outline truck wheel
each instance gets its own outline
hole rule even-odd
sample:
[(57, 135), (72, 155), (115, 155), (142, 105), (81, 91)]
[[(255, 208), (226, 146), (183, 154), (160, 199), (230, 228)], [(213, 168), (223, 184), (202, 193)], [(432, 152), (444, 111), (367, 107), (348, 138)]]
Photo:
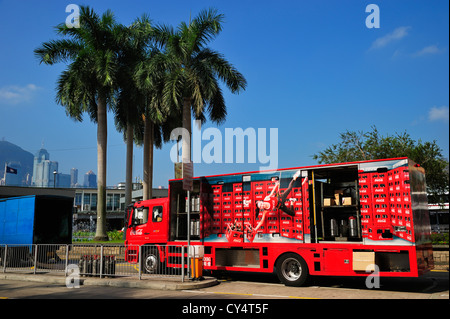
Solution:
[(296, 254), (292, 253), (288, 253), (280, 257), (276, 264), (276, 272), (279, 280), (287, 286), (300, 286), (304, 284), (308, 276), (308, 268), (306, 263), (302, 257)]
[(161, 264), (159, 258), (159, 253), (157, 248), (155, 247), (143, 247), (142, 256), (141, 268), (143, 273), (152, 274), (158, 274), (161, 270)]

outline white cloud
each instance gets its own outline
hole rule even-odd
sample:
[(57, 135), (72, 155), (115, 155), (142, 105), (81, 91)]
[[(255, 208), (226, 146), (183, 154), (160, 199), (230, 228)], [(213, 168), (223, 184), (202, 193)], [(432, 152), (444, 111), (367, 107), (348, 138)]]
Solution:
[(8, 104), (18, 104), (24, 102), (26, 102), (30, 100), (34, 92), (39, 89), (35, 84), (29, 84), (25, 86), (16, 86), (14, 85), (2, 87), (0, 89), (0, 102), (5, 102)]
[(412, 55), (418, 57), (431, 54), (437, 54), (442, 52), (441, 48), (440, 50), (436, 45), (430, 45), (415, 53)]
[(403, 26), (397, 28), (392, 32), (382, 37), (378, 38), (373, 42), (371, 48), (369, 49), (378, 49), (386, 46), (390, 43), (394, 41), (399, 40), (407, 36), (408, 32), (408, 31), (411, 27), (407, 26)]
[(432, 107), (429, 112), (428, 117), (429, 121), (442, 121), (448, 123), (449, 121), (449, 106), (443, 106), (441, 107)]

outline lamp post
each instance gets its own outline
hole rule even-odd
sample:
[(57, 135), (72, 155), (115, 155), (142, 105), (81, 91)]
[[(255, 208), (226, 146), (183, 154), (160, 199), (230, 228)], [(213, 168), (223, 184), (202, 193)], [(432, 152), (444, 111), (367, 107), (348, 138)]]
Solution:
[(54, 179), (54, 188), (56, 188), (56, 179), (57, 171), (55, 170), (53, 171)]

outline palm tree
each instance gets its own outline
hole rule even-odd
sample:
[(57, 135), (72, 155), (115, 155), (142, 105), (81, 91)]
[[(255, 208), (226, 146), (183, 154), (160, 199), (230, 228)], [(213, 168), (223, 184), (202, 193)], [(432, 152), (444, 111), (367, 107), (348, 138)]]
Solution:
[(145, 97), (146, 102), (143, 117), (144, 122), (143, 135), (144, 146), (143, 189), (143, 200), (152, 198), (153, 160), (153, 147), (162, 148), (162, 143), (170, 140), (170, 133), (172, 129), (181, 125), (181, 121), (176, 117), (174, 112), (170, 112), (162, 98), (162, 94), (164, 86), (165, 69), (161, 59), (164, 55), (155, 47), (149, 47), (146, 56), (135, 68), (135, 80), (139, 89)]
[(63, 23), (56, 27), (57, 34), (67, 36), (66, 39), (46, 41), (38, 48), (34, 52), (40, 63), (51, 65), (61, 62), (70, 63), (58, 78), (56, 101), (66, 108), (67, 115), (76, 120), (82, 121), (82, 113), (88, 113), (92, 121), (97, 123), (97, 151), (98, 183), (97, 223), (95, 240), (107, 240), (106, 227), (106, 165), (107, 143), (107, 107), (111, 102), (116, 85), (116, 75), (118, 67), (117, 54), (118, 40), (118, 29), (113, 13), (108, 10), (101, 17), (88, 7), (80, 6), (80, 28), (69, 28)]
[(142, 143), (142, 134), (139, 134), (139, 122), (142, 121), (141, 116), (145, 108), (145, 98), (142, 93), (137, 87), (133, 78), (136, 65), (144, 59), (148, 40), (148, 35), (151, 28), (149, 19), (144, 15), (142, 19), (138, 19), (128, 27), (122, 26), (121, 27), (119, 62), (117, 101), (115, 109), (115, 114), (116, 128), (120, 131), (124, 132), (124, 137), (127, 146), (126, 167), (125, 200), (125, 206), (131, 205), (132, 183), (132, 174), (133, 148), (135, 137), (137, 145)]
[[(159, 57), (165, 68), (165, 78), (162, 98), (165, 105), (178, 110), (182, 110), (182, 126), (191, 134), (191, 110), (196, 118), (205, 121), (205, 114), (209, 115), (210, 120), (218, 124), (225, 120), (227, 112), (223, 94), (219, 82), (223, 82), (233, 93), (238, 93), (245, 89), (247, 83), (243, 75), (225, 59), (223, 55), (205, 46), (218, 35), (222, 29), (223, 15), (217, 13), (216, 9), (202, 10), (189, 24), (181, 22), (176, 30), (166, 25), (155, 26), (153, 32), (154, 39), (164, 50), (165, 54)], [(190, 162), (190, 141), (182, 140), (182, 154), (183, 162)]]

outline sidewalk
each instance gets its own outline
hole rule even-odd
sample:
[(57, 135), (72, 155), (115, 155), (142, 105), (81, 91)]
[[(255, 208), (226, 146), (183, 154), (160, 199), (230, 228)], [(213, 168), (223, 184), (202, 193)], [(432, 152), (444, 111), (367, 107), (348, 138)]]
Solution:
[[(212, 277), (204, 277), (204, 280), (196, 281), (186, 279), (182, 283), (179, 277), (153, 278), (145, 277), (140, 280), (134, 277), (97, 278), (93, 277), (85, 277), (81, 276), (79, 284), (81, 285), (90, 286), (108, 286), (115, 287), (138, 288), (142, 288), (164, 290), (182, 290), (199, 289), (217, 285), (218, 283), (217, 279)], [(54, 284), (66, 285), (66, 276), (59, 274), (54, 274), (50, 273), (44, 274), (33, 274), (11, 273), (0, 273), (0, 280), (12, 280), (36, 282), (42, 282)]]

